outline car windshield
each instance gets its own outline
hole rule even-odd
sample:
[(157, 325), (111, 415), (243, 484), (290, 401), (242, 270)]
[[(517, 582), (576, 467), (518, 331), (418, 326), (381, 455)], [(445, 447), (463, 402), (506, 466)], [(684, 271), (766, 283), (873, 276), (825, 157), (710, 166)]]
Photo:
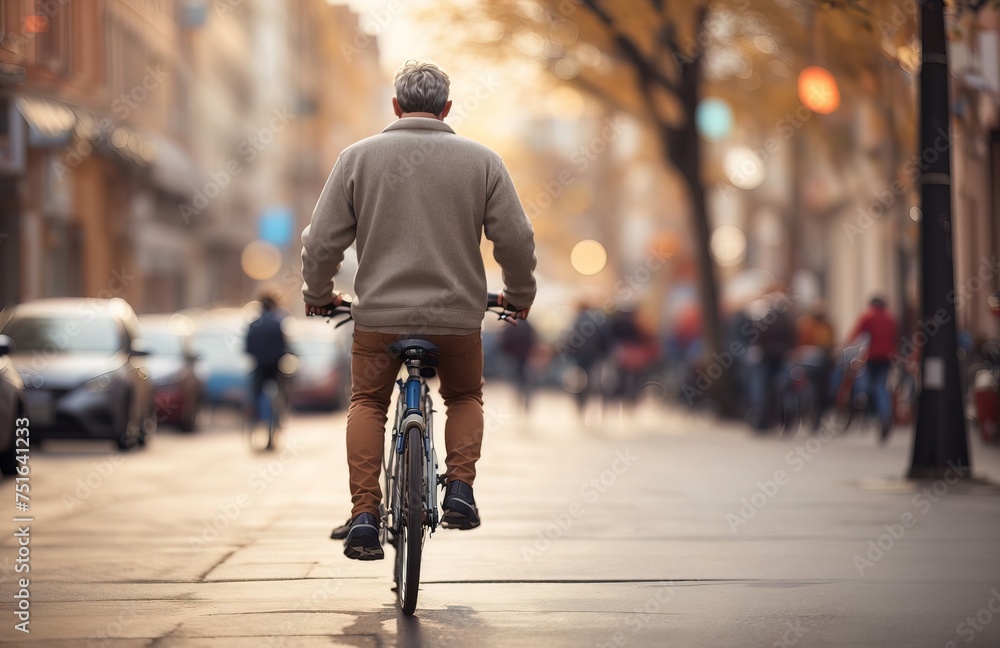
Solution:
[(112, 318), (104, 314), (89, 313), (87, 317), (54, 315), (14, 315), (1, 332), (14, 340), (15, 352), (67, 353), (101, 353), (112, 354), (117, 352), (123, 347), (118, 327)]
[(183, 343), (181, 337), (168, 332), (150, 331), (143, 331), (142, 338), (152, 355), (177, 357), (183, 355)]

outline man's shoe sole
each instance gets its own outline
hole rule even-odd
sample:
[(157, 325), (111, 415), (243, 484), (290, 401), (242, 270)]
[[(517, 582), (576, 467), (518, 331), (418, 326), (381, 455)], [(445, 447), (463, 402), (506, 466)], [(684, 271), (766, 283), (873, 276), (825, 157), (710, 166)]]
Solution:
[[(358, 531), (357, 533), (349, 533), (344, 545), (344, 553), (348, 558), (358, 560), (380, 560), (384, 558), (384, 552), (378, 538), (378, 528), (368, 524), (362, 524), (352, 527), (351, 532)], [(359, 531), (366, 528), (371, 530), (366, 533)]]
[(379, 560), (384, 559), (384, 552), (381, 546), (377, 545), (373, 547), (369, 547), (359, 544), (357, 545), (345, 545), (344, 553), (346, 557), (356, 560), (367, 561)]
[(443, 514), (441, 524), (443, 528), (448, 529), (468, 530), (476, 528), (480, 525), (480, 520), (471, 518), (465, 514), (452, 510), (445, 510)]

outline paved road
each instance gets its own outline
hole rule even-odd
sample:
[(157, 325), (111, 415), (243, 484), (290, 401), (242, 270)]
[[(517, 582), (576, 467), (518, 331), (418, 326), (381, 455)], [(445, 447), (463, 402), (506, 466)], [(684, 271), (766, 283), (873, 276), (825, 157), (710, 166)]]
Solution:
[[(255, 456), (241, 444), (232, 417), (216, 416), (206, 430), (191, 437), (163, 430), (147, 450), (122, 457), (101, 444), (53, 443), (31, 460), (30, 636), (14, 630), (16, 537), (7, 532), (0, 543), (3, 590), (0, 641), (55, 646), (635, 646), (985, 646), (1000, 646), (1000, 498), (995, 488), (945, 483), (912, 485), (893, 479), (904, 472), (911, 441), (902, 434), (882, 449), (867, 435), (820, 441), (755, 439), (741, 427), (728, 427), (665, 409), (647, 408), (630, 416), (592, 414), (581, 426), (565, 398), (543, 397), (528, 419), (513, 409), (509, 391), (496, 387), (488, 393), (488, 428), (477, 493), (485, 524), (474, 532), (441, 531), (428, 542), (417, 618), (400, 618), (390, 591), (391, 563), (349, 562), (327, 534), (348, 512), (341, 415), (297, 415), (292, 421), (283, 453)], [(975, 446), (976, 472), (1000, 484), (1000, 451)], [(0, 503), (14, 516), (14, 483), (0, 484)]]

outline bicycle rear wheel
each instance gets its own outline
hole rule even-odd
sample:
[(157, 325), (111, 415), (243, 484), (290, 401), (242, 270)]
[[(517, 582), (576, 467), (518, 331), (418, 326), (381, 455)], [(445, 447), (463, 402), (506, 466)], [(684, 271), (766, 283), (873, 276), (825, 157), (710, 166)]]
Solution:
[(269, 403), (269, 412), (267, 434), (267, 442), (264, 449), (267, 451), (272, 451), (276, 449), (276, 438), (280, 427), (281, 411), (280, 395), (276, 387), (275, 393), (270, 396)]
[(403, 498), (401, 505), (402, 513), (396, 547), (396, 564), (395, 568), (397, 600), (402, 612), (407, 615), (412, 615), (416, 608), (418, 592), (424, 528), (423, 521), (423, 449), (420, 432), (414, 427), (406, 430), (406, 443), (401, 465), (402, 482), (400, 492)]

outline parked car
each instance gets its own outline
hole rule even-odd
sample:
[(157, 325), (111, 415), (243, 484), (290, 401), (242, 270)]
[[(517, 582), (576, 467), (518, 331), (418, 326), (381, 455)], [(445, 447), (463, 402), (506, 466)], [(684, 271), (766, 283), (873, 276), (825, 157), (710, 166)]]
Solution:
[(249, 315), (237, 309), (217, 309), (191, 315), (196, 327), (192, 337), (193, 350), (204, 364), (205, 371), (204, 384), (204, 402), (213, 406), (226, 405), (243, 408), (249, 388), (249, 375), (253, 368), (252, 360), (245, 352), (245, 336)]
[(0, 332), (13, 340), (13, 352), (8, 356), (25, 385), (24, 395), (32, 439), (84, 438), (113, 440), (122, 450), (144, 445), (157, 426), (153, 412), (152, 387), (143, 360), (147, 353), (139, 334), (138, 320), (131, 307), (122, 299), (73, 299), (41, 299), (12, 307), (0, 314)]
[[(0, 474), (9, 475), (16, 473), (17, 463), (17, 454), (15, 448), (15, 428), (20, 427), (28, 427), (16, 423), (17, 419), (25, 415), (25, 407), (23, 397), (23, 382), (7, 356), (11, 351), (12, 343), (9, 337), (0, 335), (0, 427)], [(30, 433), (27, 441), (30, 443)]]
[(149, 352), (146, 364), (153, 387), (154, 410), (158, 423), (164, 423), (178, 426), (183, 432), (191, 432), (197, 429), (199, 412), (203, 399), (205, 368), (194, 351), (193, 342), (194, 324), (188, 316), (181, 314), (167, 315), (149, 315), (139, 317), (142, 338)]
[(288, 399), (294, 407), (302, 409), (335, 409), (347, 407), (350, 400), (351, 389), (350, 350), (340, 329), (335, 331), (333, 325), (323, 320), (288, 318), (284, 327), (291, 352), (297, 357), (296, 370), (289, 383), (288, 390)]

